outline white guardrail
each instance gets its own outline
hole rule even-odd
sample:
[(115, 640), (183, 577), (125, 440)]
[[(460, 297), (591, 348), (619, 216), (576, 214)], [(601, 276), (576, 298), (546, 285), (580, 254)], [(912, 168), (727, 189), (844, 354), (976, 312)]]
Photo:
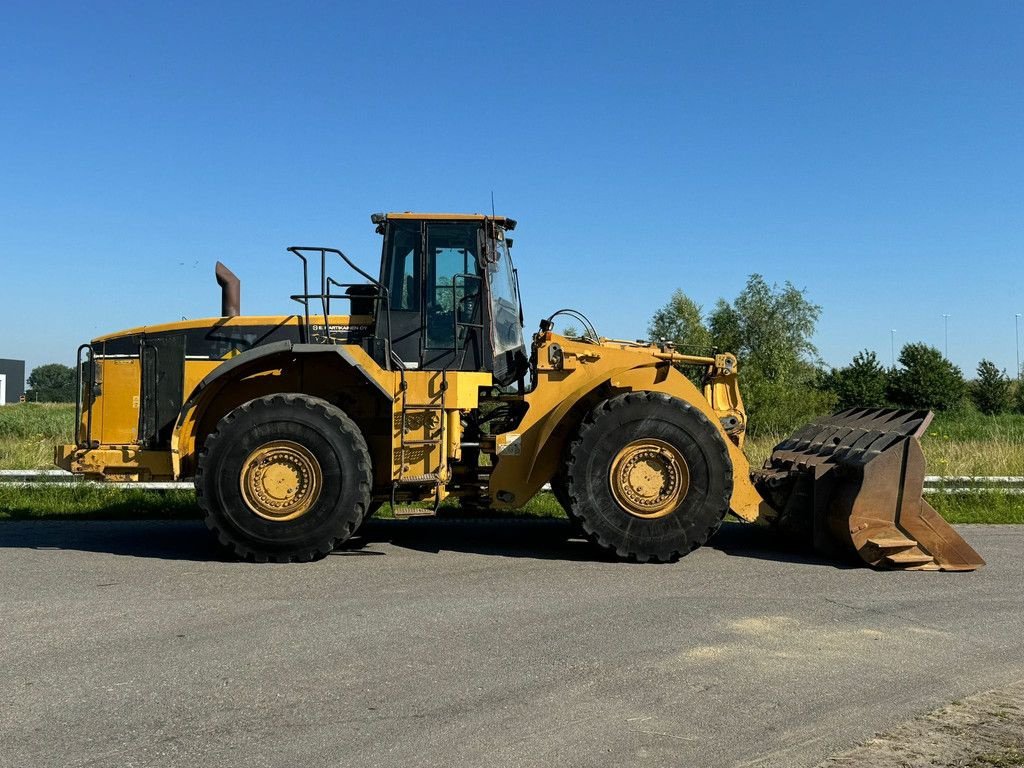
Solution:
[[(101, 482), (84, 480), (79, 476), (63, 470), (0, 470), (0, 486), (91, 486), (122, 489), (166, 490), (192, 490), (193, 482)], [(926, 493), (959, 494), (977, 492), (998, 492), (1008, 494), (1024, 494), (1024, 476), (925, 476), (924, 489)], [(550, 485), (545, 485), (543, 490), (550, 490)]]
[(64, 470), (0, 470), (0, 486), (98, 486), (121, 489), (168, 490), (193, 490), (193, 482), (104, 482), (84, 480), (80, 475), (76, 475)]

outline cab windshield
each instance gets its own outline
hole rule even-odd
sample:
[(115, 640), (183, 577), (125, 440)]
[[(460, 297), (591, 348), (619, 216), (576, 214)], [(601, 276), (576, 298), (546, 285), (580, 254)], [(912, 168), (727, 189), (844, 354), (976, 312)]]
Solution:
[(486, 277), (489, 287), (490, 305), (492, 321), (492, 344), (495, 357), (524, 347), (519, 300), (515, 276), (506, 240), (502, 231), (498, 229), (495, 238), (488, 238), (488, 244), (486, 260)]

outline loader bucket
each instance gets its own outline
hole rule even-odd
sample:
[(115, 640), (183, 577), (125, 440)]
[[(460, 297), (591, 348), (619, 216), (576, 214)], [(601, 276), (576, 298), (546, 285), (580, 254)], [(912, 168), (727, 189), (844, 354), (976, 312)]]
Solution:
[(931, 411), (854, 408), (811, 422), (777, 445), (764, 467), (752, 473), (752, 480), (766, 502), (777, 511), (779, 526), (804, 538), (823, 554), (856, 553), (863, 561), (876, 568), (927, 570), (974, 570), (985, 562), (922, 497), (925, 473), (924, 455), (919, 440), (933, 418)]

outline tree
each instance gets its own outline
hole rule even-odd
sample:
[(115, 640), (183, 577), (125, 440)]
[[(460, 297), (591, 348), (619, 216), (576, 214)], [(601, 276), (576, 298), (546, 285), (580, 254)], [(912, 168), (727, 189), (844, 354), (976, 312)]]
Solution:
[(820, 377), (818, 353), (811, 339), (822, 309), (807, 298), (806, 293), (787, 281), (782, 287), (768, 284), (760, 274), (750, 276), (744, 288), (732, 303), (719, 299), (709, 319), (711, 340), (719, 349), (736, 352), (739, 361), (741, 388), (752, 432), (783, 434), (811, 417), (831, 410), (835, 401), (835, 395), (818, 387)]
[(761, 275), (753, 274), (732, 304), (720, 299), (710, 317), (710, 330), (714, 343), (721, 348), (733, 351), (746, 366), (756, 366), (765, 376), (786, 378), (792, 376), (805, 379), (813, 375), (818, 358), (817, 350), (811, 340), (822, 308), (809, 301), (803, 290), (798, 289), (788, 281), (783, 286), (769, 285)]
[(971, 383), (970, 391), (971, 397), (977, 407), (983, 414), (992, 415), (1005, 412), (1009, 409), (1011, 402), (1011, 383), (1005, 372), (1000, 370), (993, 362), (983, 358), (977, 368), (977, 379)]
[(569, 324), (560, 334), (566, 337), (573, 339), (598, 341), (596, 336), (595, 336), (588, 330), (580, 332), (575, 325)]
[(922, 343), (914, 343), (903, 346), (898, 359), (900, 367), (892, 372), (887, 394), (890, 401), (900, 407), (943, 411), (953, 409), (962, 404), (966, 387), (961, 370), (947, 360), (938, 349)]
[(31, 394), (26, 398), (40, 402), (71, 402), (75, 400), (75, 372), (73, 368), (62, 364), (53, 363), (36, 367), (29, 375), (28, 382)]
[(883, 407), (886, 403), (886, 395), (888, 384), (888, 373), (878, 360), (874, 351), (864, 350), (854, 356), (850, 365), (838, 369), (834, 369), (824, 378), (823, 387), (836, 395), (838, 407), (843, 409), (861, 406), (866, 407)]
[(1024, 388), (1018, 379), (1014, 396), (1014, 407), (1017, 412), (1024, 413)]
[(686, 295), (681, 289), (676, 289), (666, 305), (655, 312), (649, 323), (648, 330), (649, 339), (654, 342), (668, 341), (673, 343), (679, 351), (690, 354), (708, 354), (711, 346), (711, 335), (704, 323), (702, 315), (702, 308)]

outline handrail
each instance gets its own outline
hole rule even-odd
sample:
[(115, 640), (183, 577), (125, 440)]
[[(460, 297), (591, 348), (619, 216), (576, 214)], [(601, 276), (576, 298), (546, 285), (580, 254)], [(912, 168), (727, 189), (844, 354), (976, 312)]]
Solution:
[(304, 343), (309, 343), (308, 334), (309, 319), (308, 300), (309, 296), (308, 281), (308, 262), (305, 256), (296, 248), (290, 246), (287, 250), (295, 255), (302, 261), (303, 279), (303, 293), (301, 296), (297, 295), (293, 295), (289, 298), (302, 304), (304, 308), (304, 324), (301, 329), (300, 340)]
[[(309, 306), (309, 299), (319, 298), (321, 302), (327, 339), (328, 343), (336, 343), (331, 333), (330, 320), (330, 299), (347, 299), (351, 301), (353, 296), (347, 295), (330, 294), (330, 285), (345, 288), (363, 284), (340, 283), (327, 275), (326, 257), (328, 253), (337, 255), (343, 262), (378, 290), (377, 294), (365, 297), (385, 302), (386, 335), (384, 339), (386, 346), (384, 357), (385, 368), (390, 370), (392, 361), (392, 334), (389, 291), (384, 285), (357, 266), (342, 252), (338, 249), (320, 246), (291, 246), (286, 249), (297, 256), (303, 263), (303, 292), (289, 297), (303, 305), (305, 322), (302, 339), (307, 344), (310, 340), (309, 327), (310, 323)], [(308, 260), (304, 252), (316, 252), (320, 254), (321, 268), (321, 292), (317, 294), (310, 294), (308, 283)]]
[[(387, 287), (364, 271), (351, 261), (344, 253), (337, 249), (326, 248), (322, 251), (336, 254), (351, 268), (379, 290), (379, 294), (372, 297), (377, 300), (384, 300), (387, 334), (385, 338), (386, 348), (384, 357), (386, 369), (390, 370), (390, 362), (392, 355), (392, 337), (391, 316), (390, 295)], [(334, 283), (340, 287), (342, 284)], [(346, 287), (353, 284), (345, 284)]]
[[(95, 353), (90, 342), (79, 346), (76, 353), (76, 393), (74, 433), (74, 440), (77, 447), (91, 448), (92, 416), (93, 393), (95, 385)], [(83, 350), (88, 350), (89, 354), (88, 361), (89, 368), (88, 389), (88, 411), (84, 412), (83, 381), (83, 365), (82, 354)], [(84, 447), (81, 440), (81, 424), (83, 413), (86, 414), (86, 439)]]

